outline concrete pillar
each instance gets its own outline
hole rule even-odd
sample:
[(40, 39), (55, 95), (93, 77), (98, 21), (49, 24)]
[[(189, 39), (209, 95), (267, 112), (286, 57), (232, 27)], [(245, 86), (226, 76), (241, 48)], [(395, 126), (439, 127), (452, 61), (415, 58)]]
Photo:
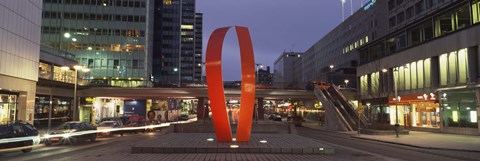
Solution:
[(468, 48), (468, 82), (466, 83), (475, 83), (477, 82), (478, 74), (478, 61), (477, 63), (478, 57), (478, 48), (476, 47), (471, 47), (473, 48)]
[[(429, 60), (431, 60), (431, 89), (435, 89), (439, 87), (440, 85), (440, 72), (439, 65), (440, 67), (439, 61), (439, 57), (437, 56), (438, 57), (433, 57)], [(428, 77), (427, 75), (426, 77)]]
[(258, 120), (264, 120), (264, 115), (265, 111), (263, 102), (264, 100), (264, 98), (257, 98), (257, 102), (258, 114)]
[(205, 105), (206, 102), (204, 97), (200, 97), (199, 99), (198, 97), (197, 112), (197, 118), (198, 120), (205, 119), (206, 117), (205, 113), (207, 112), (204, 112), (208, 110), (207, 109)]

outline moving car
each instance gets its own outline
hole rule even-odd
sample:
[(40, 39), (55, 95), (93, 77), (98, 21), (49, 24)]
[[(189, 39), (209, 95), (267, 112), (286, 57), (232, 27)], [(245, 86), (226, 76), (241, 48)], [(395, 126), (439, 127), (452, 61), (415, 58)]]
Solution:
[(145, 117), (139, 116), (130, 116), (128, 120), (124, 125), (125, 129), (126, 127), (125, 131), (131, 133), (145, 132), (145, 128), (141, 128), (143, 127), (147, 124), (146, 123)]
[(96, 141), (97, 133), (97, 128), (87, 123), (75, 121), (70, 121), (72, 122), (67, 122), (61, 125), (57, 128), (46, 135), (44, 136), (45, 140), (44, 143), (48, 146), (54, 143), (59, 143), (57, 142), (75, 144), (79, 142), (80, 141), (87, 140), (91, 140), (89, 141), (94, 142)]
[(15, 122), (17, 123), (10, 124), (0, 125), (0, 149), (12, 148), (25, 147), (20, 150), (25, 153), (30, 152), (32, 149), (31, 145), (38, 144), (40, 141), (38, 134), (38, 131), (31, 125), (27, 123)]
[(105, 122), (101, 122), (97, 127), (98, 132), (98, 136), (110, 136), (110, 137), (114, 135), (115, 134), (121, 134), (119, 135), (123, 136), (123, 130), (121, 130), (119, 129), (123, 127), (118, 121), (103, 121)]

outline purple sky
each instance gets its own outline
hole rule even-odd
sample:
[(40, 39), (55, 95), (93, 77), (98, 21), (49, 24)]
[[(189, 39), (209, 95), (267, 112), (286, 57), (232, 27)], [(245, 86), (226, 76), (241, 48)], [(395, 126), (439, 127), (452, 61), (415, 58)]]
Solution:
[[(289, 51), (305, 51), (342, 21), (341, 6), (340, 0), (197, 0), (197, 12), (204, 13), (203, 28), (203, 36), (204, 52), (209, 37), (213, 30), (220, 27), (238, 25), (249, 27), (251, 34), (254, 48), (256, 63), (264, 64), (266, 66), (270, 66), (273, 73), (273, 64), (275, 60), (284, 50)], [(224, 80), (240, 80), (240, 59), (237, 39), (234, 32), (229, 32), (225, 40), (223, 48), (223, 73)], [(348, 0), (345, 6), (345, 17), (350, 16), (350, 1)], [(353, 5), (354, 11), (360, 7), (361, 0), (354, 0)]]

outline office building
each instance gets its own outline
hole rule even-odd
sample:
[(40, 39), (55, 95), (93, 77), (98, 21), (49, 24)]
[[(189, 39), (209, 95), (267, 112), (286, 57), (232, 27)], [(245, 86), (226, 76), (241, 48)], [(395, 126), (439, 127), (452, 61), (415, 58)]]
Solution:
[(148, 85), (151, 73), (150, 64), (152, 37), (153, 24), (151, 24), (153, 15), (150, 8), (153, 4), (153, 0), (44, 0), (43, 8), (42, 31), (41, 41), (43, 45), (51, 47), (59, 52), (66, 51), (74, 54), (79, 64), (90, 69), (90, 73), (91, 85), (100, 86), (135, 87)]
[(298, 52), (284, 52), (275, 60), (274, 64), (273, 79), (273, 86), (277, 88), (300, 88), (305, 87), (304, 81), (303, 83), (302, 80), (302, 54), (304, 53)]
[(155, 1), (154, 22), (154, 37), (153, 60), (153, 79), (156, 86), (179, 86), (182, 84), (187, 84), (196, 83), (201, 81), (202, 67), (202, 23), (203, 15), (199, 13), (195, 13), (195, 0), (165, 0), (161, 1)]
[(6, 0), (0, 2), (0, 124), (7, 123), (13, 121), (22, 120), (33, 124), (34, 107), (36, 87), (36, 83), (38, 79), (38, 71), (40, 44), (42, 1), (26, 0)]
[(317, 42), (308, 49), (303, 56), (303, 82), (317, 81), (321, 81), (338, 85), (343, 85), (345, 80), (349, 80), (348, 86), (354, 88), (357, 86), (356, 75), (356, 67), (358, 66), (359, 62), (358, 48), (367, 44), (381, 36), (388, 33), (388, 26), (386, 18), (387, 10), (381, 6), (386, 6), (387, 1), (375, 1), (373, 0), (366, 3), (365, 7), (361, 8), (329, 32)]
[(388, 5), (382, 6), (388, 9), (389, 34), (380, 37), (359, 49), (360, 57), (360, 64), (357, 71), (357, 75), (360, 82), (360, 93), (363, 103), (371, 103), (372, 116), (381, 116), (375, 119), (390, 124), (398, 124), (407, 129), (476, 135), (480, 134), (478, 121), (480, 109), (478, 105), (480, 98), (479, 82), (480, 70), (479, 64), (480, 10), (480, 1), (476, 0), (471, 1), (457, 0), (412, 0), (408, 1), (398, 0), (389, 0)]

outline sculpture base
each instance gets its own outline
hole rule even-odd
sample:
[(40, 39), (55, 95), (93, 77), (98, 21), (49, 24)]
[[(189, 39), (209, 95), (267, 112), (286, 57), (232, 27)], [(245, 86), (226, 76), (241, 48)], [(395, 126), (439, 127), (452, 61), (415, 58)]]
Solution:
[(136, 145), (131, 148), (131, 152), (136, 154), (141, 153), (259, 153), (263, 154), (267, 153), (274, 154), (317, 154), (321, 155), (326, 154), (335, 154), (335, 149), (313, 139), (307, 138), (292, 134), (252, 134), (250, 142), (233, 142), (229, 143), (221, 142), (217, 142), (213, 133), (171, 133), (159, 137), (159, 138), (154, 141), (143, 142)]

